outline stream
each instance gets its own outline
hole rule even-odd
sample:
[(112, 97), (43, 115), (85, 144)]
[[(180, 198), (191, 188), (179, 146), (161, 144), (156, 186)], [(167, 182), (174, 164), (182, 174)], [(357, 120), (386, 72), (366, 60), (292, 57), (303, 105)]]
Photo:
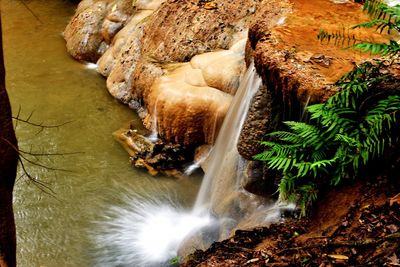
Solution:
[[(32, 178), (45, 185), (41, 187), (22, 176), (16, 183), (14, 201), (18, 240), (17, 256), (19, 267), (40, 267), (89, 266), (96, 265), (96, 257), (102, 254), (102, 246), (98, 246), (97, 232), (105, 232), (102, 223), (109, 215), (107, 211), (116, 207), (123, 207), (142, 199), (172, 198), (184, 207), (192, 206), (201, 181), (200, 177), (178, 179), (159, 176), (155, 179), (142, 170), (132, 168), (129, 163), (127, 154), (111, 136), (112, 132), (131, 121), (139, 129), (142, 123), (133, 111), (113, 99), (106, 90), (104, 78), (85, 65), (74, 60), (66, 52), (62, 32), (73, 13), (76, 6), (69, 1), (63, 0), (29, 0), (3, 0), (1, 4), (7, 86), (13, 108), (13, 114), (23, 119), (29, 119), (32, 123), (48, 125), (64, 125), (52, 128), (41, 128), (21, 122), (17, 122), (16, 129), (21, 150), (42, 154), (56, 153), (64, 155), (37, 156), (38, 163), (48, 168), (33, 165), (25, 161), (25, 168)], [(18, 177), (24, 174), (20, 165)], [(26, 155), (29, 159), (36, 160), (33, 156)]]

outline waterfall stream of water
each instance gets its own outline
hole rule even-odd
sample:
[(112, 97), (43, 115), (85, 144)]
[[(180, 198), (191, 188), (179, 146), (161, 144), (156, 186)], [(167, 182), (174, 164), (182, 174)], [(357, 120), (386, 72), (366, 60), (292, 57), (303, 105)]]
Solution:
[(238, 158), (239, 155), (236, 148), (241, 130), (249, 108), (251, 100), (261, 85), (261, 80), (256, 73), (254, 63), (251, 63), (248, 69), (243, 77), (238, 90), (229, 109), (219, 133), (213, 150), (209, 157), (210, 165), (206, 172), (194, 207), (194, 211), (201, 210), (205, 208), (212, 208), (213, 204), (219, 202), (220, 196), (228, 194), (235, 190), (236, 179), (237, 177), (236, 173)]
[(148, 137), (150, 141), (155, 142), (158, 140), (158, 129), (157, 114), (157, 110), (158, 98), (157, 96), (153, 110), (151, 126), (151, 133), (149, 137)]
[(205, 248), (213, 242), (227, 237), (233, 228), (239, 226), (254, 226), (261, 223), (276, 221), (279, 217), (279, 207), (273, 203), (266, 203), (266, 200), (246, 192), (241, 185), (245, 160), (240, 157), (236, 148), (241, 130), (253, 97), (261, 85), (261, 80), (256, 73), (253, 62), (242, 78), (241, 83), (223, 123), (215, 144), (209, 156), (209, 166), (206, 172), (195, 204), (191, 211), (180, 208), (172, 198), (157, 199), (134, 197), (132, 201), (128, 200), (123, 207), (115, 207), (107, 213), (103, 225), (104, 229), (103, 233), (97, 234), (97, 244), (105, 244), (106, 248), (100, 248), (99, 251), (110, 251), (109, 255), (102, 254), (98, 259), (98, 266), (164, 266), (168, 260), (179, 254), (184, 255), (191, 252), (193, 248)]
[[(241, 174), (238, 170), (241, 162), (236, 147), (241, 129), (247, 114), (252, 97), (261, 84), (261, 80), (257, 75), (253, 64), (251, 64), (243, 78), (219, 133), (214, 147), (209, 157), (211, 161), (210, 166), (205, 175), (196, 203), (191, 211), (182, 209), (175, 203), (174, 198), (153, 199), (148, 197), (142, 198), (137, 196), (125, 202), (123, 207), (115, 207), (108, 212), (103, 223), (104, 231), (96, 234), (97, 244), (106, 244), (104, 248), (100, 247), (97, 251), (112, 251), (107, 255), (95, 256), (98, 260), (98, 266), (161, 266), (169, 259), (175, 256), (181, 246), (182, 242), (187, 243), (191, 236), (198, 232), (202, 233), (202, 238), (208, 241), (201, 241), (203, 247), (225, 236), (240, 220), (237, 216), (231, 220), (231, 214), (227, 213), (222, 215), (218, 213), (215, 203), (222, 202), (226, 204), (239, 188)], [(227, 227), (226, 221), (233, 222)], [(220, 200), (225, 197), (229, 199)]]

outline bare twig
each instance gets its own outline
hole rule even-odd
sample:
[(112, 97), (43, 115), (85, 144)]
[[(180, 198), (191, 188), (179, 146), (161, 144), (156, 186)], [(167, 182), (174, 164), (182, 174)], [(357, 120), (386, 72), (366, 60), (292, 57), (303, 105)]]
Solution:
[(72, 121), (68, 121), (60, 124), (52, 125), (46, 125), (42, 123), (34, 123), (29, 121), (32, 115), (32, 112), (28, 117), (27, 119), (22, 119), (18, 117), (13, 117), (13, 119), (17, 121), (26, 123), (32, 126), (43, 128), (58, 128), (65, 125), (74, 122)]
[(39, 23), (40, 21), (40, 24), (44, 24), (43, 23), (41, 20), (33, 11), (27, 4), (27, 3), (24, 2), (24, 0), (20, 0), (20, 1), (24, 6), (33, 16)]
[(73, 172), (70, 170), (58, 168), (55, 168), (43, 165), (33, 161), (28, 158), (21, 153), (19, 153), (19, 150), (10, 142), (7, 139), (3, 138), (1, 139), (6, 142), (16, 151), (17, 151), (20, 157), (21, 158), (30, 163), (36, 166), (41, 167), (48, 170), (58, 171)]
[(16, 121), (16, 125), (19, 123), (17, 122), (22, 122), (30, 125), (35, 127), (46, 128), (58, 128), (65, 125), (74, 122), (72, 121), (68, 121), (60, 124), (52, 125), (47, 125), (42, 122), (43, 123), (35, 123), (30, 121), (30, 120), (35, 112), (35, 110), (31, 111), (27, 118), (26, 119), (22, 119), (21, 116), (21, 107), (20, 105), (16, 116), (12, 116), (12, 118)]
[(25, 176), (36, 186), (43, 192), (48, 194), (56, 198), (55, 193), (47, 183), (43, 182), (32, 176), (26, 168), (24, 161), (25, 161), (35, 166), (48, 170), (52, 171), (56, 171), (73, 172), (70, 170), (50, 167), (39, 163), (34, 161), (30, 159), (26, 156), (24, 154), (36, 157), (41, 156), (59, 156), (77, 154), (83, 152), (63, 153), (34, 153), (28, 152), (21, 150), (14, 146), (11, 142), (4, 138), (0, 138), (5, 142), (17, 152), (19, 157), (18, 160), (22, 169), (23, 173), (18, 179), (19, 180)]
[(55, 198), (57, 199), (56, 194), (53, 190), (47, 183), (40, 181), (31, 175), (27, 170), (21, 158), (19, 158), (20, 165), (24, 173), (24, 174), (19, 177), (19, 179), (25, 176), (30, 180), (28, 181), (32, 181), (35, 186), (43, 192), (50, 195)]

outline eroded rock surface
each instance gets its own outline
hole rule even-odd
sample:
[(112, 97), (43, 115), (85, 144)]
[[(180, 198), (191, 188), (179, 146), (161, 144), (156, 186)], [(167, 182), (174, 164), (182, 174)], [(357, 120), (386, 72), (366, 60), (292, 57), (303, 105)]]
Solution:
[[(316, 38), (321, 28), (330, 31), (343, 30), (343, 25), (351, 26), (369, 20), (368, 16), (362, 12), (361, 5), (350, 1), (338, 3), (327, 0), (306, 1), (302, 0), (288, 0), (280, 1), (274, 0), (272, 1), (263, 1), (256, 13), (249, 31), (249, 45), (246, 52), (247, 58), (254, 57), (256, 67), (263, 80), (264, 87), (263, 92), (259, 92), (253, 101), (248, 117), (245, 123), (238, 147), (241, 154), (248, 159), (262, 150), (257, 141), (262, 140), (264, 134), (276, 128), (277, 123), (283, 120), (301, 120), (304, 116), (304, 108), (309, 104), (324, 101), (339, 90), (333, 84), (343, 75), (352, 69), (355, 65), (372, 56), (331, 44), (322, 43)], [(373, 31), (360, 30), (356, 32), (359, 39), (382, 40), (381, 36)]]
[(242, 51), (224, 50), (206, 53), (193, 57), (190, 63), (174, 64), (164, 68), (165, 75), (155, 81), (151, 87), (145, 91), (144, 98), (147, 108), (148, 114), (144, 121), (145, 126), (149, 129), (156, 125), (156, 131), (165, 139), (178, 143), (199, 145), (204, 143), (213, 144), (223, 120), (232, 100), (230, 93), (234, 94), (239, 84), (239, 79), (245, 67), (244, 62), (244, 48)]
[[(107, 78), (107, 88), (114, 97), (137, 111), (144, 120), (144, 124), (148, 129), (152, 129), (153, 121), (157, 119), (159, 133), (165, 140), (187, 144), (213, 143), (217, 131), (223, 119), (231, 99), (239, 84), (240, 75), (245, 67), (243, 59), (247, 33), (246, 28), (259, 2), (255, 0), (173, 1), (83, 0), (79, 6), (76, 14), (65, 31), (68, 50), (76, 59), (97, 62), (99, 72)], [(185, 72), (174, 70), (175, 63), (187, 63)], [(217, 51), (219, 61), (206, 52)], [(154, 110), (159, 110), (155, 116)]]
[(76, 13), (67, 26), (64, 32), (64, 37), (67, 42), (67, 50), (75, 59), (82, 61), (96, 62), (101, 55), (108, 49), (111, 41), (117, 32), (123, 27), (134, 11), (134, 7), (131, 0), (90, 0), (86, 1), (82, 1), (79, 5)]
[[(311, 103), (323, 101), (339, 90), (332, 84), (356, 64), (370, 56), (329, 44), (321, 44), (316, 37), (321, 28), (331, 31), (339, 30), (337, 25), (352, 25), (369, 20), (358, 5), (352, 1), (341, 1), (317, 0), (312, 2), (304, 0), (228, 0), (205, 1), (201, 0), (164, 1), (160, 0), (85, 0), (80, 3), (76, 14), (65, 31), (68, 50), (76, 59), (97, 62), (99, 72), (107, 78), (107, 88), (114, 97), (136, 110), (149, 130), (157, 130), (166, 141), (191, 145), (212, 144), (229, 105), (231, 97), (237, 89), (240, 76), (244, 68), (243, 53), (245, 45), (247, 64), (253, 57), (258, 72), (262, 77), (264, 85), (254, 98), (239, 141), (238, 150), (243, 157), (250, 159), (262, 150), (258, 142), (282, 120), (299, 119), (304, 115), (304, 107)], [(369, 40), (381, 38), (378, 33), (359, 31), (358, 38), (368, 35)], [(246, 29), (250, 26), (248, 42)]]

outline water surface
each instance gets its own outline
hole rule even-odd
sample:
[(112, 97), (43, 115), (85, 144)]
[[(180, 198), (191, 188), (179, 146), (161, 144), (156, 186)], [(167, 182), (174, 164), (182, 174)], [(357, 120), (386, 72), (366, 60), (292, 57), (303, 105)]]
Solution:
[[(41, 153), (82, 152), (82, 154), (40, 157), (40, 163), (50, 167), (66, 169), (72, 172), (47, 170), (27, 164), (28, 172), (39, 181), (47, 184), (54, 193), (55, 197), (43, 192), (25, 178), (18, 179), (15, 190), (15, 208), (18, 237), (18, 265), (22, 267), (44, 266), (49, 267), (76, 266), (92, 266), (95, 261), (91, 252), (95, 245), (89, 232), (96, 232), (97, 225), (92, 222), (103, 220), (103, 212), (112, 207), (126, 205), (126, 199), (134, 199), (136, 195), (148, 198), (171, 195), (186, 206), (190, 206), (198, 189), (199, 179), (176, 179), (163, 177), (153, 178), (143, 171), (131, 168), (126, 152), (111, 138), (111, 133), (132, 119), (138, 128), (142, 124), (133, 112), (110, 97), (105, 87), (105, 80), (94, 71), (75, 61), (66, 52), (61, 33), (74, 11), (75, 6), (70, 1), (56, 0), (2, 0), (2, 13), (7, 85), (15, 116), (21, 108), (21, 116), (25, 118), (34, 111), (30, 121), (54, 126), (69, 121), (73, 121), (60, 128), (42, 129), (18, 122), (17, 133), (21, 149), (28, 151), (32, 150)], [(24, 174), (20, 168), (19, 175)]]

